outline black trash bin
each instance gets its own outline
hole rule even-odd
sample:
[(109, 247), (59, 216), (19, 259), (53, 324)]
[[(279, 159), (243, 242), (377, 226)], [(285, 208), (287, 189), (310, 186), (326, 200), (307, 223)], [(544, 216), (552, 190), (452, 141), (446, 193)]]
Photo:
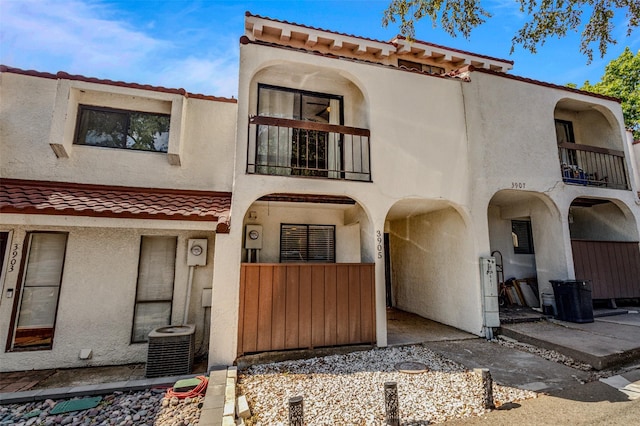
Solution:
[(588, 323), (594, 321), (592, 299), (592, 292), (590, 280), (551, 280), (554, 292), (557, 310), (557, 318), (564, 321), (579, 323)]

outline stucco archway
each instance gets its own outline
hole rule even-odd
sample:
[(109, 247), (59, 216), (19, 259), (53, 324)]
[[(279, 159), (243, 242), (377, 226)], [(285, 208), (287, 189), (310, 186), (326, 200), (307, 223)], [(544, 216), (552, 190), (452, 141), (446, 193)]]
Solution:
[(640, 298), (640, 252), (638, 228), (635, 218), (627, 206), (617, 200), (586, 197), (580, 197), (573, 200), (569, 209), (568, 219), (575, 275), (576, 279), (589, 280), (592, 286), (592, 298), (596, 300), (601, 299), (614, 301), (618, 299)]
[(550, 280), (567, 277), (567, 260), (568, 250), (565, 244), (562, 218), (556, 205), (547, 195), (535, 192), (514, 190), (504, 190), (496, 192), (490, 201), (487, 211), (491, 253), (502, 264), (503, 276), (498, 279), (505, 281), (511, 278), (528, 280), (534, 293), (538, 298), (538, 307), (541, 293), (550, 292), (551, 287)]
[(391, 293), (390, 303), (392, 307), (463, 330), (477, 333), (477, 319), (481, 312), (479, 291), (476, 287), (477, 279), (477, 264), (474, 254), (473, 237), (468, 220), (451, 202), (440, 200), (416, 199), (405, 199), (395, 203), (389, 210), (386, 219), (385, 232), (388, 236), (388, 251), (387, 255), (390, 284), (386, 287)]
[(363, 207), (350, 197), (337, 195), (315, 194), (272, 193), (262, 196), (250, 205), (244, 215), (243, 228), (242, 261), (240, 269), (238, 335), (238, 355), (277, 350), (305, 349), (350, 344), (373, 344), (376, 340), (375, 317), (375, 283), (374, 264), (365, 260), (371, 257), (361, 240), (361, 235), (371, 233), (371, 222)]

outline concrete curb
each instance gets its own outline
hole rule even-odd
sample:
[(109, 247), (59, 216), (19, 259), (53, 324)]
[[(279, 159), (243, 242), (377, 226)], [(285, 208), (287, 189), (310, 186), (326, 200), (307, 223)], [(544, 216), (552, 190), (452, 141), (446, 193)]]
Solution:
[(183, 375), (148, 379), (144, 379), (89, 385), (33, 390), (9, 393), (0, 393), (0, 405), (39, 401), (49, 399), (63, 399), (93, 395), (102, 395), (112, 393), (116, 391), (128, 392), (129, 391), (139, 391), (156, 387), (170, 387), (178, 380), (194, 378), (198, 375)]

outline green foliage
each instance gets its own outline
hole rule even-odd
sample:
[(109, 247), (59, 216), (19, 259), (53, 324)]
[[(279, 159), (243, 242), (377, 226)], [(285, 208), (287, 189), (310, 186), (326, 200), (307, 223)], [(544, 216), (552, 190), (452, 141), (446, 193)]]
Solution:
[(614, 97), (621, 99), (621, 104), (624, 116), (626, 127), (632, 130), (635, 140), (640, 140), (640, 49), (634, 56), (631, 50), (627, 47), (619, 57), (613, 60), (606, 66), (605, 71), (601, 81), (592, 85), (589, 81), (585, 82), (581, 89), (586, 91)]
[[(616, 10), (625, 11), (627, 23), (627, 35), (631, 34), (633, 29), (640, 24), (640, 2), (636, 0), (516, 0), (520, 5), (520, 11), (527, 14), (530, 18), (516, 33), (512, 39), (512, 53), (516, 45), (520, 45), (534, 54), (538, 46), (542, 46), (547, 38), (554, 36), (563, 37), (570, 31), (577, 31), (582, 27), (580, 51), (588, 57), (588, 62), (592, 61), (593, 53), (592, 44), (597, 43), (601, 56), (605, 55), (608, 45), (616, 43), (611, 34), (613, 29), (612, 19)], [(430, 17), (434, 28), (439, 23), (448, 34), (455, 37), (458, 33), (468, 38), (472, 29), (484, 23), (492, 15), (481, 7), (481, 0), (391, 0), (389, 7), (384, 11), (382, 23), (385, 27), (391, 22), (395, 23), (399, 18), (401, 33), (411, 39), (415, 37), (415, 22), (425, 17)]]

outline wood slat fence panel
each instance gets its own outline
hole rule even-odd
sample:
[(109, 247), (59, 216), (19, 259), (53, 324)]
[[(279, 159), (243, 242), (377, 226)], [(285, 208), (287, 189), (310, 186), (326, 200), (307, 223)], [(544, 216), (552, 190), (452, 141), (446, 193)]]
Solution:
[(257, 352), (320, 347), (349, 344), (375, 343), (375, 292), (373, 264), (242, 264), (241, 271), (238, 335), (238, 355)]
[(577, 240), (572, 240), (572, 247), (576, 279), (590, 280), (592, 284), (592, 299), (636, 298), (640, 297), (640, 247), (638, 242), (624, 242)]

